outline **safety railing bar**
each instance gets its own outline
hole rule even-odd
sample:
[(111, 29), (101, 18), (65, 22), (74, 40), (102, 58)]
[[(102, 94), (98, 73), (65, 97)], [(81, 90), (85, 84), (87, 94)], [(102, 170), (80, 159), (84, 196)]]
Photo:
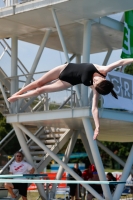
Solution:
[[(28, 74), (28, 71), (20, 60), (17, 58), (18, 62), (21, 62), (23, 67), (26, 71)], [(18, 67), (23, 74), (24, 76), (25, 74), (25, 73), (17, 63), (17, 65)], [(9, 56), (11, 57), (11, 54), (8, 50), (6, 51)], [(5, 48), (3, 44), (0, 42), (0, 44), (1, 44), (3, 48)], [(9, 45), (8, 46), (9, 48)], [(10, 47), (10, 49), (11, 49), (11, 48)], [(34, 80), (34, 79), (33, 78), (33, 80)]]
[[(25, 66), (24, 65), (19, 58), (17, 58), (18, 62), (22, 65), (26, 72), (29, 73)], [(10, 50), (11, 52), (11, 48), (5, 40), (3, 38), (3, 41), (7, 46)]]
[(46, 97), (43, 98), (35, 105), (31, 111), (32, 112), (33, 112), (38, 108), (45, 98)]
[(5, 101), (7, 107), (10, 113), (12, 113), (9, 103), (7, 100), (7, 97), (3, 87), (0, 81), (0, 88)]
[[(22, 66), (27, 73), (29, 73), (25, 66), (24, 65), (18, 57), (17, 59), (18, 61)], [(10, 50), (11, 52), (11, 48), (5, 40), (3, 38), (3, 41), (5, 44)], [(25, 74), (25, 73), (21, 68), (19, 65), (17, 65), (22, 73)], [(7, 50), (6, 52), (7, 52), (10, 57), (11, 57), (11, 53)], [(0, 42), (0, 44), (1, 44), (3, 48), (5, 48), (3, 44)], [(31, 79), (34, 80), (34, 78)]]
[(20, 112), (26, 111), (25, 110), (26, 108), (31, 105), (31, 104), (36, 98), (37, 97), (34, 97), (30, 98), (30, 100), (21, 108)]
[(3, 79), (13, 79), (17, 77), (30, 76), (32, 76), (38, 74), (47, 73), (49, 71), (43, 71), (39, 72), (32, 73), (21, 75), (13, 76), (5, 78)]
[(75, 93), (74, 91), (64, 102), (58, 109), (61, 109), (72, 97)]
[(14, 129), (13, 129), (0, 141), (0, 145), (2, 145), (2, 144), (14, 131)]

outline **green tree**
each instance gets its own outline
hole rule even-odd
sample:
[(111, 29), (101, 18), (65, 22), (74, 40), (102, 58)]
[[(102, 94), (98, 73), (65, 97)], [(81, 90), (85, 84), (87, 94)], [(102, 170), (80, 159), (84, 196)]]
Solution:
[[(11, 138), (11, 140), (7, 145), (6, 144), (2, 150), (8, 155), (12, 155), (21, 148), (20, 147), (20, 146), (16, 136), (15, 137), (14, 136), (12, 140)], [(3, 118), (3, 116), (0, 112), (0, 141), (12, 130), (12, 126), (10, 124), (6, 123), (6, 120), (4, 116)]]
[(125, 67), (124, 72), (127, 74), (133, 75), (133, 63), (131, 63), (131, 64)]

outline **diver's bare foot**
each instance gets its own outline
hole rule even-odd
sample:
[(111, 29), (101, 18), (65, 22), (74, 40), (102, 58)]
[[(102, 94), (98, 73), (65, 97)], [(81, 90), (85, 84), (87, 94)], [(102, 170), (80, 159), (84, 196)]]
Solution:
[(13, 96), (7, 99), (9, 102), (15, 102), (17, 99), (16, 95), (17, 96), (16, 94), (15, 96)]

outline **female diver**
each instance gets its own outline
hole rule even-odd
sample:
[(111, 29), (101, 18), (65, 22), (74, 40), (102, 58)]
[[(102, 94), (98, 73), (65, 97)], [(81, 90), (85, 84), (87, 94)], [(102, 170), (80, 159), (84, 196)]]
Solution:
[(75, 85), (83, 83), (85, 85), (91, 87), (93, 91), (92, 110), (92, 114), (94, 119), (95, 127), (94, 135), (93, 139), (96, 139), (98, 134), (99, 134), (99, 127), (98, 106), (98, 100), (99, 94), (104, 95), (111, 93), (113, 97), (117, 98), (117, 96), (113, 89), (114, 86), (110, 81), (106, 80), (106, 77), (107, 73), (117, 67), (127, 65), (133, 62), (133, 61), (132, 57), (128, 59), (122, 59), (106, 66), (101, 66), (96, 64), (86, 63), (77, 64), (71, 63), (62, 65), (55, 68), (51, 70), (45, 74), (40, 78), (29, 84), (14, 94), (9, 98), (8, 99), (9, 102), (13, 102), (17, 100), (18, 99), (30, 97), (37, 96), (43, 93), (54, 92), (63, 90)]

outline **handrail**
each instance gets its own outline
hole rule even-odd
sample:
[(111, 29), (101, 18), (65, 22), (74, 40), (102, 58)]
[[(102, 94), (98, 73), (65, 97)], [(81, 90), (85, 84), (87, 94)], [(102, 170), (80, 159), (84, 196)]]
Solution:
[(58, 109), (61, 109), (72, 97), (75, 93), (75, 90), (63, 103)]
[[(5, 6), (6, 7), (15, 6), (21, 4), (28, 3), (33, 0), (22, 0), (21, 2), (17, 0), (7, 0), (4, 2)], [(50, 6), (54, 3), (54, 0), (50, 1), (52, 0), (50, 0), (46, 2), (47, 4), (45, 5)], [(43, 1), (44, 0), (42, 0), (42, 1)], [(61, 1), (63, 0), (60, 0)], [(68, 1), (69, 0), (67, 0), (67, 1)], [(58, 1), (59, 1), (59, 0), (58, 0)]]

